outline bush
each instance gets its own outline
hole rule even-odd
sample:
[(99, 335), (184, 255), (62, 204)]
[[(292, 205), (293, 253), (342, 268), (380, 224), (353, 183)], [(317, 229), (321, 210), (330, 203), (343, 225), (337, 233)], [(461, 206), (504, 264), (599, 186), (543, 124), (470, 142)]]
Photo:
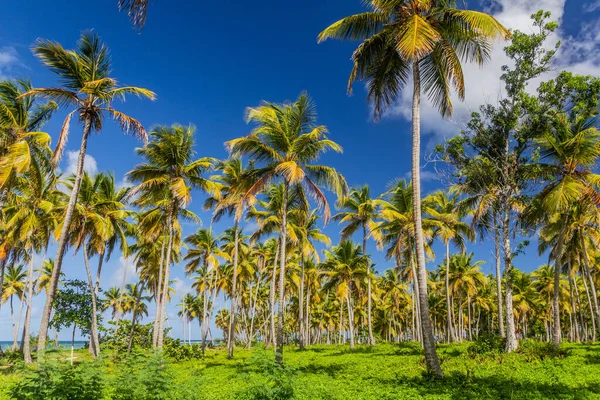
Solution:
[(539, 341), (532, 339), (526, 339), (520, 342), (517, 352), (524, 355), (528, 361), (543, 360), (548, 357), (553, 358), (563, 358), (569, 355), (568, 351), (560, 348), (556, 348), (552, 343)]
[(98, 362), (88, 362), (73, 366), (66, 364), (43, 363), (33, 369), (27, 367), (22, 370), (23, 377), (10, 391), (10, 398), (18, 400), (23, 399), (43, 399), (52, 400), (56, 399), (85, 400), (102, 399), (102, 392), (104, 384), (101, 366)]
[(503, 352), (505, 347), (505, 338), (495, 334), (491, 333), (486, 333), (478, 336), (473, 341), (469, 346), (467, 350), (468, 354), (472, 356)]
[(282, 365), (275, 362), (272, 357), (272, 353), (268, 353), (263, 347), (256, 350), (249, 361), (258, 368), (268, 380), (265, 383), (256, 385), (245, 391), (237, 394), (236, 399), (241, 400), (281, 400), (292, 399), (294, 396), (294, 390), (293, 386), (295, 375), (295, 370), (286, 365)]
[(197, 343), (190, 345), (186, 344), (182, 344), (181, 339), (174, 339), (167, 337), (164, 341), (163, 348), (166, 356), (173, 359), (177, 361), (196, 359), (202, 358), (202, 353), (201, 344)]

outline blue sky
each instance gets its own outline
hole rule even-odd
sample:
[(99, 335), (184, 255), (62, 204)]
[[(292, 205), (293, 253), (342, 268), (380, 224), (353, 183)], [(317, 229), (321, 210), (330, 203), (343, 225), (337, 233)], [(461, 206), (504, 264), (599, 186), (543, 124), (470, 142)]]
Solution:
[[(288, 2), (230, 0), (215, 2), (154, 0), (151, 5), (146, 27), (141, 33), (132, 29), (125, 15), (117, 12), (116, 0), (97, 2), (66, 0), (32, 0), (25, 2), (10, 2), (2, 6), (5, 18), (0, 26), (0, 77), (29, 77), (37, 87), (58, 85), (55, 76), (43, 68), (31, 54), (30, 47), (38, 37), (59, 41), (67, 48), (73, 47), (82, 30), (93, 28), (111, 48), (114, 75), (121, 83), (149, 88), (159, 95), (155, 102), (133, 99), (120, 106), (121, 110), (137, 118), (148, 128), (155, 124), (194, 124), (197, 128), (197, 156), (226, 157), (224, 141), (249, 133), (250, 129), (243, 120), (244, 109), (265, 100), (277, 102), (294, 99), (305, 89), (317, 104), (320, 123), (327, 125), (334, 140), (343, 146), (344, 154), (326, 154), (321, 161), (339, 169), (352, 187), (369, 183), (375, 196), (384, 191), (392, 179), (409, 177), (410, 165), (410, 94), (408, 90), (380, 123), (373, 124), (362, 83), (356, 83), (354, 96), (346, 96), (346, 84), (351, 65), (349, 58), (357, 44), (340, 42), (316, 43), (316, 36), (321, 30), (339, 18), (362, 10), (361, 0), (304, 1), (301, 7), (292, 8)], [(551, 39), (565, 42), (556, 69), (568, 69), (578, 73), (600, 75), (600, 0), (489, 0), (479, 2), (471, 1), (470, 6), (491, 11), (508, 27), (529, 31), (529, 15), (541, 8), (552, 11), (554, 16), (561, 19), (561, 30)], [(452, 121), (444, 121), (425, 103), (423, 113), (423, 154), (427, 155), (435, 144), (456, 134), (466, 121), (466, 116), (484, 102), (495, 102), (499, 94), (500, 66), (506, 62), (499, 43), (495, 48), (492, 62), (484, 68), (466, 67), (467, 98), (464, 104), (456, 104), (456, 113)], [(134, 149), (141, 145), (135, 138), (124, 136), (113, 123), (107, 123), (102, 133), (89, 140), (87, 167), (90, 171), (112, 171), (118, 181), (138, 162)], [(123, 261), (117, 253), (105, 266), (102, 287), (118, 285), (123, 273)], [(61, 166), (62, 171), (70, 171), (79, 145), (81, 126), (73, 124), (67, 153)], [(178, 292), (169, 308), (169, 315), (174, 318), (180, 295), (190, 287), (180, 265), (172, 270)], [(468, 248), (484, 261), (483, 272), (490, 273), (494, 267), (490, 243), (476, 243)], [(84, 278), (82, 258), (67, 254), (63, 268), (69, 278)], [(532, 245), (517, 261), (518, 268), (529, 271), (544, 263), (536, 255), (536, 246)], [(431, 164), (423, 168), (424, 194), (442, 186)], [(0, 340), (11, 339), (9, 308), (0, 309)], [(201, 210), (203, 195), (195, 192), (191, 209), (199, 214), (207, 226), (211, 216)], [(65, 113), (61, 111), (45, 128), (55, 139)], [(33, 329), (37, 329), (43, 299), (34, 300)], [(381, 254), (372, 252), (379, 272), (390, 267)], [(339, 226), (331, 224), (324, 229), (337, 242)], [(180, 337), (180, 324), (173, 321), (173, 336)], [(442, 247), (435, 246), (438, 260), (443, 256)], [(193, 232), (197, 227), (186, 225), (184, 234)], [(225, 221), (214, 228), (219, 231), (227, 225)], [(193, 336), (199, 337), (198, 328), (194, 326)], [(54, 256), (54, 246), (48, 254)]]

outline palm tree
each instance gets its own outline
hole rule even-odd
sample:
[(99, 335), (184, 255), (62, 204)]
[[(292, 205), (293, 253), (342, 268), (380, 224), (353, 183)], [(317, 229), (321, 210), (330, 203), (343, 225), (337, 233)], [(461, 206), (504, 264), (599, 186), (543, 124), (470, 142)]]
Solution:
[(437, 356), (428, 308), (427, 279), (424, 250), (424, 241), (421, 222), (420, 153), (420, 110), (422, 83), (425, 92), (444, 117), (451, 115), (453, 108), (450, 98), (452, 84), (462, 101), (465, 91), (465, 84), (461, 62), (472, 61), (482, 65), (488, 60), (492, 42), (496, 37), (508, 37), (508, 31), (491, 16), (481, 12), (459, 9), (454, 0), (409, 1), (405, 0), (368, 0), (370, 11), (344, 18), (331, 25), (319, 34), (319, 43), (330, 38), (340, 39), (363, 40), (352, 56), (353, 66), (348, 85), (349, 91), (353, 82), (358, 78), (367, 81), (368, 98), (374, 103), (374, 118), (379, 119), (390, 104), (396, 101), (409, 78), (411, 69), (413, 78), (412, 139), (412, 170), (415, 235), (420, 293), (419, 299), (425, 351), (428, 369), (437, 374), (442, 375)]
[(102, 302), (102, 310), (104, 311), (112, 308), (111, 317), (112, 321), (116, 321), (117, 316), (123, 314), (124, 310), (124, 303), (123, 294), (119, 287), (112, 287), (104, 291), (104, 298)]
[(24, 96), (37, 95), (48, 98), (57, 102), (74, 108), (67, 116), (62, 126), (52, 160), (57, 166), (66, 145), (71, 118), (75, 113), (83, 125), (83, 132), (75, 177), (59, 240), (55, 260), (56, 267), (52, 276), (49, 288), (46, 292), (46, 301), (42, 315), (38, 339), (38, 351), (45, 350), (48, 325), (68, 237), (83, 174), (83, 170), (88, 138), (92, 131), (101, 131), (105, 114), (111, 115), (119, 124), (122, 131), (131, 133), (145, 140), (148, 135), (140, 122), (113, 108), (113, 101), (119, 99), (123, 100), (130, 94), (154, 99), (156, 94), (146, 89), (128, 86), (118, 86), (116, 80), (110, 76), (111, 62), (107, 46), (102, 43), (97, 35), (87, 30), (82, 35), (75, 50), (66, 50), (58, 43), (40, 38), (32, 50), (42, 63), (59, 76), (64, 88), (39, 88), (28, 91)]
[(205, 280), (202, 286), (203, 298), (202, 327), (202, 351), (204, 354), (206, 338), (208, 330), (208, 311), (207, 309), (209, 301), (208, 294), (212, 286), (208, 279), (214, 276), (220, 263), (219, 258), (227, 260), (229, 256), (219, 248), (219, 238), (214, 236), (211, 229), (199, 229), (196, 233), (187, 237), (185, 241), (190, 247), (184, 259), (188, 261), (186, 265), (186, 273), (189, 275), (198, 271), (200, 266)]
[(180, 217), (195, 221), (199, 220), (197, 216), (186, 209), (192, 198), (191, 191), (194, 187), (213, 195), (218, 195), (218, 187), (210, 180), (201, 176), (213, 167), (215, 160), (211, 158), (195, 158), (195, 150), (194, 127), (188, 126), (174, 125), (170, 127), (164, 126), (158, 126), (152, 129), (150, 135), (152, 139), (146, 146), (137, 150), (138, 155), (144, 158), (145, 162), (136, 166), (128, 175), (132, 181), (139, 184), (130, 193), (139, 195), (136, 203), (142, 206), (158, 206), (159, 208), (155, 214), (166, 216), (166, 256), (161, 258), (161, 262), (158, 287), (158, 310), (155, 323), (157, 335), (155, 346), (162, 349), (164, 334), (164, 322), (166, 315), (166, 296), (169, 283), (170, 269), (175, 242), (175, 231), (179, 232), (179, 225), (178, 221)]
[(3, 285), (3, 291), (0, 300), (3, 304), (9, 301), (10, 306), (11, 320), (13, 333), (14, 345), (17, 341), (18, 334), (14, 318), (13, 298), (16, 296), (21, 299), (23, 298), (25, 291), (25, 287), (27, 274), (23, 265), (8, 265)]
[(221, 162), (216, 166), (216, 170), (220, 171), (220, 175), (213, 177), (219, 189), (215, 196), (211, 196), (207, 198), (204, 205), (205, 209), (214, 209), (213, 221), (219, 221), (222, 216), (227, 215), (234, 217), (234, 225), (233, 229), (234, 235), (232, 258), (233, 262), (232, 287), (232, 293), (229, 316), (231, 320), (228, 325), (230, 331), (227, 337), (228, 358), (233, 358), (235, 322), (236, 324), (236, 311), (237, 277), (239, 261), (239, 223), (242, 217), (244, 205), (242, 199), (246, 195), (250, 182), (246, 175), (247, 173), (241, 159), (233, 157), (231, 159)]
[(348, 309), (348, 316), (350, 336), (350, 348), (354, 349), (355, 344), (354, 333), (354, 307), (353, 292), (360, 288), (363, 281), (368, 278), (367, 271), (370, 264), (369, 258), (363, 254), (360, 246), (356, 245), (349, 241), (344, 241), (338, 246), (332, 248), (331, 251), (325, 251), (326, 259), (323, 265), (325, 275), (327, 276), (328, 280), (324, 285), (324, 290), (334, 289), (341, 302), (346, 301)]
[(24, 80), (8, 81), (0, 81), (0, 190), (0, 209), (3, 204), (18, 175), (28, 171), (33, 161), (44, 163), (51, 151), (49, 146), (51, 139), (48, 134), (39, 131), (52, 115), (58, 106), (54, 101), (40, 104), (36, 100), (35, 96), (23, 97), (22, 95), (33, 89), (30, 82)]
[(588, 110), (575, 107), (569, 113), (555, 110), (549, 112), (550, 126), (537, 141), (541, 151), (541, 160), (548, 161), (540, 163), (540, 168), (554, 175), (556, 179), (550, 181), (536, 197), (528, 210), (529, 219), (541, 220), (544, 225), (545, 233), (541, 239), (548, 241), (553, 240), (551, 255), (555, 265), (553, 305), (553, 343), (557, 348), (561, 342), (559, 283), (561, 274), (563, 253), (568, 228), (571, 224), (572, 208), (580, 203), (589, 203), (598, 205), (600, 196), (598, 183), (600, 175), (593, 173), (592, 170), (600, 157), (600, 131), (594, 124), (599, 111), (594, 107)]
[(130, 20), (133, 24), (135, 28), (143, 28), (146, 21), (147, 11), (150, 0), (118, 0), (118, 6), (120, 11), (126, 12)]
[[(449, 289), (454, 293), (458, 294), (459, 298), (458, 329), (460, 333), (460, 339), (462, 342), (463, 334), (465, 328), (462, 322), (463, 320), (463, 296), (467, 295), (468, 325), (469, 339), (472, 339), (471, 320), (471, 300), (480, 288), (484, 288), (485, 278), (479, 267), (483, 264), (483, 261), (473, 262), (473, 253), (467, 254), (463, 253), (452, 256), (449, 265), (452, 271), (449, 275)], [(453, 325), (449, 325), (449, 329)]]
[(344, 178), (333, 168), (326, 166), (313, 164), (321, 153), (328, 150), (341, 152), (341, 147), (327, 138), (326, 126), (316, 125), (316, 115), (315, 106), (306, 93), (302, 93), (294, 103), (277, 104), (265, 102), (258, 107), (246, 109), (246, 120), (257, 125), (250, 135), (226, 142), (227, 147), (233, 155), (248, 156), (259, 162), (263, 162), (264, 166), (251, 171), (249, 175), (253, 180), (253, 184), (242, 198), (242, 203), (246, 203), (254, 196), (266, 188), (273, 179), (283, 179), (284, 191), (280, 238), (279, 305), (278, 312), (276, 361), (283, 362), (283, 321), (284, 315), (287, 220), (287, 207), (290, 188), (301, 185), (310, 193), (324, 210), (324, 222), (330, 219), (330, 212), (327, 200), (319, 187), (321, 184), (333, 190), (339, 196), (345, 194), (347, 185)]
[(464, 215), (457, 208), (458, 200), (456, 196), (450, 197), (442, 190), (432, 194), (425, 199), (425, 211), (431, 218), (432, 224), (434, 227), (434, 236), (440, 238), (444, 244), (446, 249), (446, 274), (445, 278), (446, 290), (447, 316), (447, 341), (457, 340), (454, 336), (454, 330), (452, 326), (451, 312), (449, 274), (450, 276), (450, 241), (463, 252), (465, 248), (465, 240), (473, 241), (475, 239), (474, 231), (469, 224), (462, 221)]
[[(379, 231), (376, 228), (377, 224), (375, 220), (378, 216), (378, 209), (381, 205), (381, 200), (371, 198), (368, 184), (359, 189), (352, 189), (347, 197), (343, 198), (339, 203), (339, 208), (343, 210), (334, 216), (333, 219), (346, 224), (341, 233), (341, 240), (348, 240), (358, 229), (362, 229), (363, 241), (363, 254), (367, 254), (366, 250), (367, 238), (370, 236), (377, 236)], [(369, 277), (367, 294), (368, 298), (368, 318), (369, 344), (374, 345), (375, 341), (373, 336), (372, 323), (372, 306), (371, 281)]]

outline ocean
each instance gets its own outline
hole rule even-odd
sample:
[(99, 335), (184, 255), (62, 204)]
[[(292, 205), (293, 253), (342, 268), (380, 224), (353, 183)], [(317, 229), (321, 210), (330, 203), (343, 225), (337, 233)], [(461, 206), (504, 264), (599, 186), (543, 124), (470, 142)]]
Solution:
[[(74, 348), (77, 349), (83, 348), (87, 346), (88, 342), (86, 341), (80, 340), (76, 340), (74, 343)], [(59, 343), (59, 348), (64, 349), (70, 349), (71, 345), (71, 341), (69, 341), (59, 340), (58, 345)], [(13, 341), (0, 341), (0, 345), (3, 350), (9, 349), (12, 347)], [(55, 348), (54, 345), (54, 341), (50, 342), (48, 348)]]

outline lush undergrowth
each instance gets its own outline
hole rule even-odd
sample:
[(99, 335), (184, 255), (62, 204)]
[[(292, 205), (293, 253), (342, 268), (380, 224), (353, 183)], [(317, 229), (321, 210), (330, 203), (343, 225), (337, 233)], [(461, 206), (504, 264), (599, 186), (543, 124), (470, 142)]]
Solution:
[[(114, 353), (106, 352), (101, 362), (91, 363), (85, 351), (78, 352), (78, 367), (71, 369), (67, 361), (57, 364), (52, 362), (40, 373), (21, 367), (0, 367), (0, 399), (20, 398), (41, 399), (51, 398), (90, 399), (316, 399), (593, 399), (600, 398), (600, 345), (565, 345), (560, 353), (546, 352), (543, 346), (526, 346), (518, 353), (509, 355), (493, 352), (479, 355), (469, 350), (469, 345), (440, 346), (439, 351), (446, 377), (442, 380), (429, 377), (424, 372), (424, 359), (418, 346), (411, 344), (394, 345), (380, 344), (374, 348), (360, 347), (353, 351), (341, 346), (318, 346), (302, 351), (290, 347), (285, 351), (286, 367), (282, 369), (272, 364), (272, 352), (268, 350), (237, 350), (234, 360), (228, 360), (224, 350), (210, 350), (204, 359), (194, 359), (186, 361), (163, 360), (158, 357), (138, 355), (126, 363), (114, 361)], [(81, 388), (76, 396), (66, 397), (65, 392), (74, 387)], [(48, 359), (67, 358), (66, 354), (49, 354)]]

